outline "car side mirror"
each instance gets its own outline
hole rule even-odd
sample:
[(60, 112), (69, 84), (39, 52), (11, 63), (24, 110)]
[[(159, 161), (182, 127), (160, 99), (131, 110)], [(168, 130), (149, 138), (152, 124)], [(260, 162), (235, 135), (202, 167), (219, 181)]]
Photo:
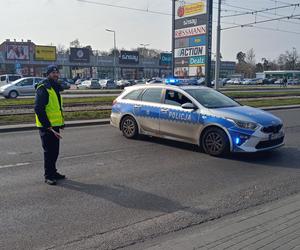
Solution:
[(180, 106), (184, 109), (191, 109), (195, 110), (199, 108), (197, 107), (192, 103), (185, 103)]

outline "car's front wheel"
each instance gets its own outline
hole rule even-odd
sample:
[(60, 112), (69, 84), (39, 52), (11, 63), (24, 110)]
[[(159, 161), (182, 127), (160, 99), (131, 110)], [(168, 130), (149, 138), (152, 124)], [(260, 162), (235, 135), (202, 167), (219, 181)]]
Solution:
[(228, 137), (226, 133), (221, 129), (216, 127), (211, 127), (213, 128), (208, 128), (204, 133), (201, 144), (205, 153), (209, 154), (213, 156), (220, 156), (225, 155), (229, 152), (229, 148), (230, 146)]
[(122, 119), (121, 124), (121, 130), (123, 134), (126, 138), (128, 138), (132, 139), (137, 137), (138, 135), (138, 127), (137, 123), (133, 117), (129, 116), (126, 116)]
[(17, 98), (18, 94), (17, 91), (13, 90), (9, 92), (8, 97), (11, 98)]

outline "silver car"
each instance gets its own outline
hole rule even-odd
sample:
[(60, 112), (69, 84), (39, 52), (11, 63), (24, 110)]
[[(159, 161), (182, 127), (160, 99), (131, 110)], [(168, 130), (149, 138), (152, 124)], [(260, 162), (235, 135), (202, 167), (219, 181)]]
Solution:
[(38, 77), (26, 77), (17, 80), (13, 82), (0, 87), (0, 95), (4, 96), (6, 98), (16, 98), (19, 96), (30, 96), (35, 95), (35, 85), (44, 80), (44, 78)]
[(162, 84), (152, 84), (150, 85), (138, 85), (125, 88), (125, 90), (113, 103), (111, 117), (111, 125), (120, 129), (125, 137), (130, 138), (135, 138), (138, 134), (142, 134), (191, 143), (201, 146), (205, 152), (211, 155), (217, 156), (225, 154), (229, 152), (254, 152), (273, 149), (284, 145), (284, 131), (282, 121), (277, 117), (263, 110), (242, 105), (221, 93), (210, 88), (198, 86), (177, 86)]

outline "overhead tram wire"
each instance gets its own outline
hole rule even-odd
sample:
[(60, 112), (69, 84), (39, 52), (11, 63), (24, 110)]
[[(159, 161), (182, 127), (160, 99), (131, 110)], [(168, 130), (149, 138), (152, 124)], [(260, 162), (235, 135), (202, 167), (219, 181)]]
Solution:
[(251, 14), (253, 15), (258, 13), (263, 12), (274, 10), (281, 9), (285, 8), (298, 7), (300, 6), (300, 2), (299, 4), (293, 4), (282, 6), (281, 6), (270, 8), (263, 9), (255, 11), (251, 11), (243, 13), (230, 15), (225, 16), (221, 16), (222, 18), (233, 17), (244, 15)]
[[(266, 27), (256, 26), (245, 26), (245, 28), (250, 28), (259, 29), (273, 31), (287, 33), (291, 34), (295, 34), (300, 35), (300, 32), (298, 32), (287, 30), (278, 29)], [(242, 26), (241, 25), (243, 24), (240, 24), (232, 22), (220, 22), (223, 24), (238, 25)]]
[(257, 21), (250, 23), (239, 25), (237, 25), (229, 27), (224, 28), (221, 30), (225, 30), (241, 27), (241, 28), (245, 27), (248, 27), (252, 25), (263, 23), (274, 21), (280, 20), (283, 19), (290, 19), (296, 17), (300, 17), (300, 13), (299, 15), (294, 15), (283, 17), (271, 19), (269, 19), (261, 21)]
[[(260, 17), (269, 18), (272, 16), (286, 17), (283, 15), (281, 15), (276, 13), (276, 14), (268, 12), (266, 12), (265, 15), (257, 14), (255, 14), (256, 17)], [(254, 9), (241, 7), (242, 6), (237, 6), (229, 4), (223, 3), (223, 5), (234, 8), (245, 10), (253, 12), (257, 10)], [(282, 20), (278, 20), (285, 23), (289, 23), (299, 25), (300, 23), (298, 22), (288, 21)], [(267, 15), (269, 16), (266, 16)]]
[(98, 5), (111, 7), (123, 9), (131, 10), (135, 11), (151, 13), (152, 14), (167, 15), (171, 15), (171, 14), (163, 12), (147, 10), (148, 9), (142, 9), (136, 8), (125, 6), (110, 4), (95, 1), (87, 0), (78, 0), (76, 1), (86, 3)]
[[(130, 10), (134, 11), (143, 12), (161, 15), (169, 16), (173, 15), (170, 13), (153, 11), (144, 9), (133, 8), (125, 6), (116, 5), (104, 3), (88, 0), (76, 0), (79, 2), (90, 4), (92, 4), (104, 6), (118, 8)], [(259, 27), (256, 26), (251, 28), (257, 29), (261, 29), (270, 30), (274, 31), (287, 33), (294, 34), (299, 34), (300, 36), (300, 33), (292, 31), (281, 30), (277, 29), (268, 28), (260, 27)], [(235, 12), (239, 12), (241, 11), (231, 10), (224, 10), (223, 8), (223, 12), (224, 11), (230, 12), (229, 11)], [(223, 24), (231, 24), (233, 25), (237, 23), (220, 22)], [(246, 8), (234, 6), (236, 7), (233, 8), (237, 8), (244, 9)], [(238, 27), (242, 26), (243, 25), (238, 25)], [(250, 9), (245, 9), (248, 10), (252, 10)], [(229, 7), (231, 7), (230, 5)], [(262, 15), (261, 17), (263, 17)], [(265, 15), (264, 17), (266, 17)], [(215, 20), (214, 22), (216, 22)]]

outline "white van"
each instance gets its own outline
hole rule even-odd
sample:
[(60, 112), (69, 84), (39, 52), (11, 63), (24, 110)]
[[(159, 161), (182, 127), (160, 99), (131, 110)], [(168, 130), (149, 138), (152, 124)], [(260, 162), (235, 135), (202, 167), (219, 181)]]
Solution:
[(0, 75), (0, 86), (2, 86), (6, 84), (10, 83), (23, 77), (21, 76), (23, 75), (13, 74), (8, 74), (4, 75)]

